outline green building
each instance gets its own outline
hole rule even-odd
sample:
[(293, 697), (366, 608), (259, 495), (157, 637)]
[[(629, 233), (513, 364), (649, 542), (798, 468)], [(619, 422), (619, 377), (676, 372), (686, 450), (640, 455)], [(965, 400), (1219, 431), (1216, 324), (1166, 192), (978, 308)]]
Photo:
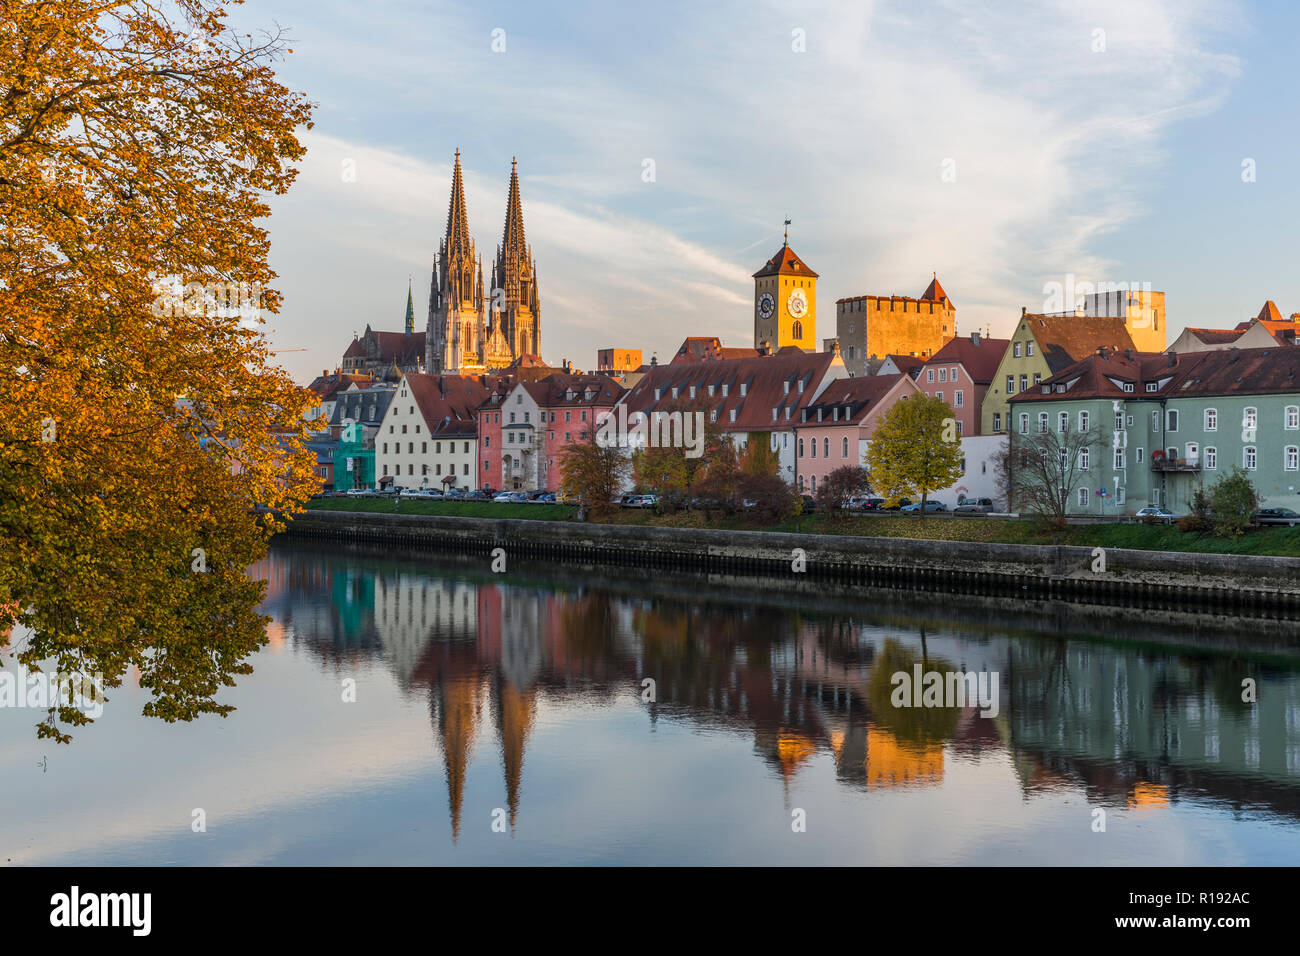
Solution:
[[(1094, 354), (1015, 396), (1009, 402), (1011, 441), (1031, 445), (1050, 429), (1058, 435), (1075, 432), (1071, 452), (1072, 480), (1064, 483), (1071, 514), (1130, 514), (1148, 505), (1160, 505), (1180, 514), (1189, 510), (1195, 490), (1211, 486), (1234, 465), (1243, 467), (1264, 500), (1262, 507), (1289, 507), (1300, 512), (1300, 347), (1280, 347), (1188, 353), (1136, 353), (1130, 350)], [(1080, 444), (1080, 433), (1096, 434), (1096, 442)]]
[(371, 489), (376, 487), (374, 438), (365, 439), (365, 429), (360, 424), (351, 424), (343, 427), (334, 454), (333, 478), (335, 491), (344, 491), (356, 488)]

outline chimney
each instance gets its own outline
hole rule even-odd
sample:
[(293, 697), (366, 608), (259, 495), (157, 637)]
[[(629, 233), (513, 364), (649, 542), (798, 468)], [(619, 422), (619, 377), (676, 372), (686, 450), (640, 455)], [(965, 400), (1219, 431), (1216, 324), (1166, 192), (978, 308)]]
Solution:
[(1022, 318), (1026, 316), (1027, 314), (1027, 307), (1023, 306), (1022, 307)]
[(1104, 359), (1107, 358), (1107, 350), (1105, 346), (1097, 348), (1097, 355)]
[(1125, 358), (1131, 361), (1134, 359), (1134, 351), (1130, 348), (1126, 348), (1124, 351)]
[(970, 338), (972, 345), (976, 346), (980, 346), (981, 342), (981, 335), (979, 331), (974, 331), (970, 333)]

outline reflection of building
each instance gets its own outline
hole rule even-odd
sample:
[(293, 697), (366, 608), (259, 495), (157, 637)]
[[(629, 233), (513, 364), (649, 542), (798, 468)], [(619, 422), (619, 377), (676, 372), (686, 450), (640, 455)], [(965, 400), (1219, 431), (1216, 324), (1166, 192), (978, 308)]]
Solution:
[[(383, 660), (405, 692), (428, 697), (434, 739), (442, 752), (452, 833), (466, 820), (485, 821), (492, 806), (508, 807), (511, 826), (527, 820), (527, 746), (543, 725), (545, 709), (586, 708), (598, 719), (603, 702), (639, 699), (642, 677), (654, 676), (656, 700), (644, 704), (651, 721), (669, 720), (753, 741), (754, 753), (780, 782), (834, 775), (836, 785), (861, 791), (938, 786), (954, 764), (997, 757), (990, 774), (1012, 765), (1025, 793), (1084, 789), (1092, 800), (1156, 812), (1183, 799), (1208, 799), (1265, 808), (1300, 819), (1300, 680), (1293, 671), (1256, 672), (1238, 662), (1150, 650), (1126, 652), (1077, 639), (1007, 638), (1007, 617), (989, 624), (990, 639), (964, 622), (921, 634), (902, 616), (865, 624), (860, 599), (841, 614), (791, 600), (701, 599), (698, 589), (664, 575), (619, 585), (569, 577), (559, 568), (533, 567), (525, 580), (473, 575), (464, 564), (423, 569), (378, 558), (284, 549), (252, 570), (269, 579), (266, 604), (294, 648), (307, 648), (332, 668), (343, 660)], [(880, 679), (921, 654), (937, 669), (1001, 672), (1001, 713), (990, 720), (968, 707), (933, 723), (887, 709), (875, 689)], [(476, 756), (500, 789), (487, 808), (467, 805), (467, 780)], [(1260, 680), (1259, 705), (1240, 704), (1242, 672)]]

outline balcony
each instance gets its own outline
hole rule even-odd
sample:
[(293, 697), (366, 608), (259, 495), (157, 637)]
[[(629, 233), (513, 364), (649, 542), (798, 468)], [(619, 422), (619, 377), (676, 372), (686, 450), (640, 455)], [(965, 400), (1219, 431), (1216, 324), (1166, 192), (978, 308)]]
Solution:
[(1162, 456), (1155, 452), (1151, 459), (1152, 471), (1160, 473), (1197, 473), (1201, 471), (1202, 467), (1199, 457), (1191, 459)]

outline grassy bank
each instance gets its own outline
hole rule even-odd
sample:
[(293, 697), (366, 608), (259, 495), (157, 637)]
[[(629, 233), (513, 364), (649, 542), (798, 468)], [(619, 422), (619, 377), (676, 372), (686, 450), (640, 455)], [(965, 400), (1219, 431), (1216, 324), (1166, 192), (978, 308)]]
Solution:
[[(508, 503), (495, 503), (488, 501), (422, 501), (410, 498), (403, 498), (397, 513), (408, 514), (447, 515), (483, 518), (504, 518), (546, 520), (570, 520), (577, 511), (572, 505)], [(358, 512), (395, 513), (394, 498), (337, 497), (316, 499), (308, 503), (309, 510), (320, 510)]]
[[(666, 527), (762, 530), (818, 534), (840, 534), (919, 539), (1115, 548), (1161, 551), (1300, 557), (1300, 528), (1277, 527), (1258, 529), (1239, 537), (1227, 539), (1182, 532), (1172, 525), (1114, 524), (1079, 525), (1057, 530), (1040, 521), (975, 518), (854, 517), (832, 520), (820, 515), (807, 515), (771, 525), (736, 517), (709, 522), (700, 511), (658, 516), (650, 510), (622, 509), (613, 518), (619, 524)], [(569, 505), (439, 501), (402, 500), (400, 513), (545, 520), (573, 520), (576, 509)], [(327, 498), (310, 501), (311, 510), (394, 513), (393, 500), (382, 498)]]

